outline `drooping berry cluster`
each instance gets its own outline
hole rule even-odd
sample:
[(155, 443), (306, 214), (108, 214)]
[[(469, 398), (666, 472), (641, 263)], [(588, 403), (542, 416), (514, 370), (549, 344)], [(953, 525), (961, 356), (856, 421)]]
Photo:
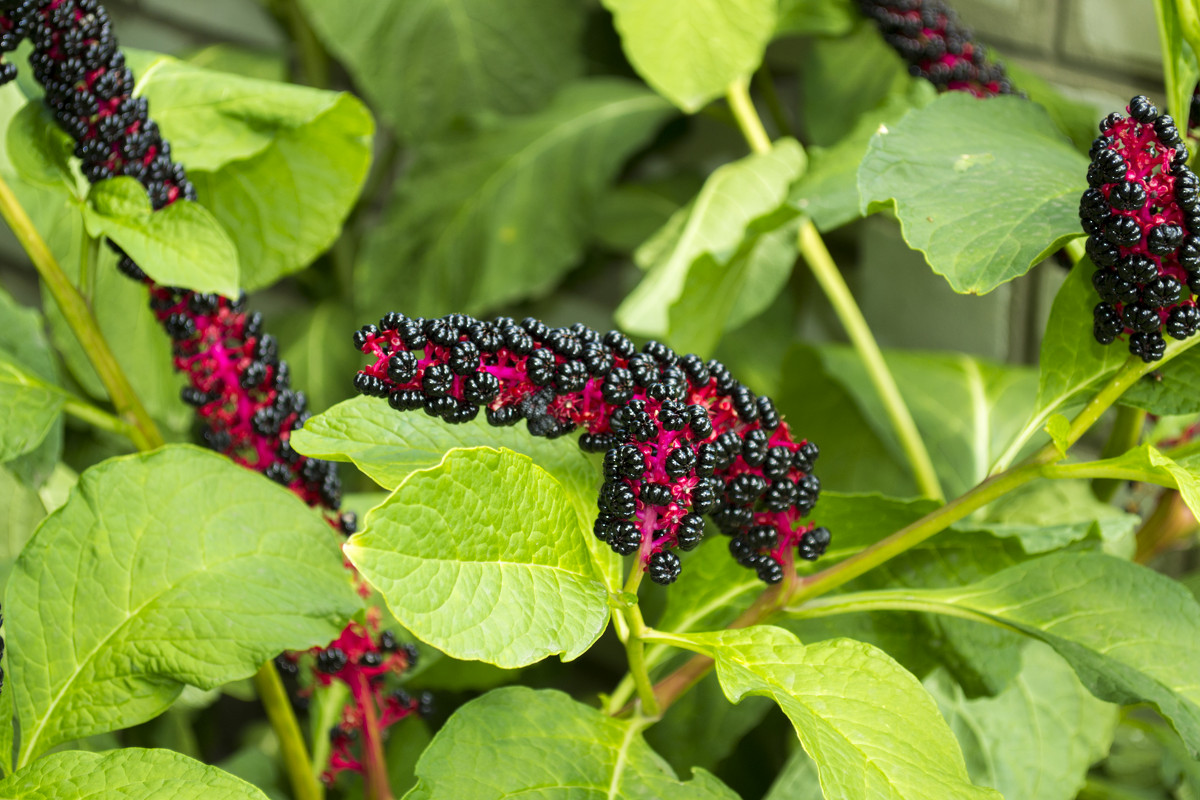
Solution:
[(604, 452), (605, 481), (599, 495), (595, 534), (622, 556), (636, 553), (653, 581), (668, 585), (680, 575), (680, 561), (673, 549), (690, 550), (701, 541), (705, 514), (729, 537), (734, 557), (768, 583), (779, 582), (793, 566), (795, 553), (808, 560), (818, 558), (829, 542), (829, 531), (801, 522), (817, 501), (821, 482), (811, 474), (819, 450), (810, 441), (795, 442), (769, 397), (759, 397), (735, 380), (724, 365), (692, 355), (680, 356), (662, 343), (649, 342), (639, 351), (629, 338), (615, 330), (603, 335), (583, 325), (555, 329), (535, 319), (481, 321), (459, 314), (429, 320), (392, 313), (354, 333), (355, 346), (374, 360), (355, 376), (355, 387), (363, 394), (385, 398), (397, 410), (419, 409), (452, 423), (469, 422), (483, 409), (489, 424), (508, 427), (524, 419), (532, 434), (553, 438), (581, 429), (580, 447), (591, 452)]
[[(263, 330), (262, 315), (245, 309), (243, 297), (236, 300), (157, 284), (117, 247), (120, 271), (148, 287), (152, 311), (173, 341), (174, 365), (189, 378), (181, 398), (195, 408), (203, 427), (203, 439), (210, 447), (288, 487), (310, 505), (324, 509), (331, 524), (346, 535), (355, 532), (356, 516), (349, 512), (337, 514), (342, 498), (336, 464), (303, 457), (290, 448), (290, 434), (308, 418), (304, 393), (291, 390), (288, 365), (278, 357), (278, 342)], [(34, 76), (45, 87), (45, 100), (59, 125), (75, 140), (84, 175), (93, 182), (117, 176), (132, 176), (144, 186), (156, 210), (179, 201), (196, 199), (183, 167), (171, 160), (169, 145), (161, 136), (144, 99), (132, 97), (134, 79), (117, 45), (106, 10), (95, 0), (27, 0), (17, 3), (0, 1), (0, 53), (12, 51), (27, 37), (35, 49), (30, 58)], [(362, 709), (352, 706), (343, 711), (343, 726), (366, 719)], [(17, 73), (14, 64), (0, 62), (0, 84), (12, 80)], [(370, 647), (359, 629), (355, 646), (365, 654)], [(385, 720), (400, 719), (399, 709), (386, 704)], [(391, 657), (389, 670), (396, 671), (403, 659)]]
[(1200, 315), (1193, 297), (1200, 287), (1200, 197), (1200, 179), (1185, 165), (1189, 154), (1171, 116), (1161, 115), (1145, 96), (1134, 97), (1127, 108), (1129, 117), (1113, 112), (1100, 123), (1101, 135), (1093, 142), (1087, 178), (1089, 185), (1080, 200), (1080, 218), (1088, 237), (1085, 249), (1097, 268), (1092, 281), (1102, 300), (1094, 309), (1094, 338), (1107, 345), (1127, 334), (1130, 352), (1148, 363), (1162, 359), (1165, 351), (1164, 331), (1175, 339), (1189, 338), (1200, 326)]
[(886, 40), (909, 64), (910, 73), (931, 82), (941, 91), (967, 91), (979, 98), (1014, 93), (1003, 64), (988, 61), (985, 48), (973, 41), (971, 31), (960, 23), (954, 11), (941, 0), (861, 0), (860, 5), (863, 14), (875, 22)]
[[(379, 611), (372, 608), (365, 624), (353, 623), (327, 648), (313, 648), (307, 655), (313, 658), (315, 683), (327, 687), (336, 681), (348, 687), (353, 701), (344, 707), (339, 721), (329, 732), (332, 749), (328, 767), (322, 776), (326, 783), (331, 783), (339, 773), (346, 771), (364, 772), (363, 754), (374, 752), (378, 743), (373, 737), (400, 720), (414, 714), (427, 717), (432, 711), (433, 698), (428, 692), (413, 696), (405, 691), (388, 685), (388, 677), (397, 677), (416, 666), (418, 654), (413, 644), (400, 644), (390, 630), (379, 631)], [(288, 653), (277, 658), (276, 663), (282, 672), (293, 675), (297, 673), (300, 654)]]

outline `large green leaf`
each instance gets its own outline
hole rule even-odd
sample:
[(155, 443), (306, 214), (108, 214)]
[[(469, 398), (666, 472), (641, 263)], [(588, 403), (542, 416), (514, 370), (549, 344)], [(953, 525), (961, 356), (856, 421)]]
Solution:
[[(721, 290), (727, 295), (715, 324), (721, 325), (733, 316), (738, 302), (745, 303), (754, 291), (752, 268), (756, 265), (748, 252), (737, 259), (754, 221), (771, 216), (767, 231), (781, 223), (774, 214), (784, 202), (790, 184), (802, 173), (806, 162), (802, 148), (791, 138), (778, 141), (769, 153), (751, 155), (716, 169), (692, 202), (672, 216), (664, 227), (637, 251), (635, 258), (648, 274), (619, 307), (615, 317), (624, 329), (649, 336), (665, 337), (670, 327), (670, 308), (689, 287), (693, 296), (679, 311), (686, 314), (706, 314), (700, 306), (707, 295), (708, 284), (687, 279), (702, 258), (709, 262), (702, 270), (703, 281), (732, 281)], [(782, 263), (788, 268), (794, 258), (788, 253)], [(777, 265), (781, 260), (773, 254), (767, 260)], [(755, 237), (750, 234), (750, 247)]]
[(943, 671), (924, 681), (962, 746), (970, 775), (976, 783), (993, 787), (1012, 800), (1073, 800), (1083, 785), (1090, 765), (1107, 755), (1117, 720), (1117, 708), (1092, 697), (1063, 659), (1041, 643), (1032, 643), (1023, 651), (1021, 672), (1001, 694), (991, 698), (968, 699)]
[(718, 677), (730, 701), (737, 702), (747, 695), (770, 696), (791, 720), (803, 746), (816, 763), (825, 795), (853, 800), (924, 800), (935, 797), (1000, 799), (998, 793), (971, 785), (957, 742), (928, 694), (914, 677), (883, 652), (862, 642), (842, 638), (805, 646), (792, 634), (780, 628), (760, 626), (687, 637), (691, 646), (715, 659)]
[(149, 275), (160, 284), (180, 286), (201, 292), (216, 292), (229, 297), (237, 297), (239, 290), (239, 272), (238, 251), (223, 227), (207, 209), (197, 203), (177, 202), (156, 212), (152, 208), (144, 187), (133, 178), (120, 177), (94, 185), (83, 210), (89, 234), (94, 237), (105, 236), (117, 244)]
[(963, 92), (949, 92), (873, 136), (858, 177), (863, 211), (893, 203), (908, 245), (923, 252), (934, 271), (945, 277), (956, 292), (983, 294), (1018, 276), (1080, 234), (1077, 201), (1085, 185), (1087, 158), (1074, 149), (1041, 107), (1014, 96), (979, 100)]
[(0, 783), (0, 797), (4, 800), (90, 800), (101, 797), (118, 797), (124, 800), (154, 800), (167, 797), (177, 800), (266, 800), (266, 796), (256, 787), (234, 776), (173, 751), (129, 748), (103, 753), (72, 751), (58, 752), (39, 760)]
[(541, 112), (527, 116), (495, 119), (481, 130), (431, 142), (398, 189), (380, 229), (372, 236), (355, 277), (358, 301), (371, 314), (397, 309), (428, 315), (450, 311), (471, 312), (547, 291), (578, 261), (598, 199), (627, 158), (642, 146), (670, 113), (668, 104), (632, 82), (614, 79), (593, 79), (570, 84)]
[[(1148, 702), (1172, 723), (1194, 754), (1200, 751), (1200, 688), (1195, 679), (1195, 665), (1200, 657), (1200, 606), (1183, 586), (1149, 569), (1103, 554), (1058, 553), (1017, 564), (968, 587), (945, 589), (883, 590), (869, 595), (879, 602), (978, 619), (1014, 629), (1050, 645), (1069, 662), (1086, 686), (1101, 699), (1124, 704)], [(834, 597), (830, 603), (848, 602)]]
[(417, 763), (418, 785), (406, 796), (409, 800), (460, 799), (485, 800), (515, 797), (618, 797), (629, 800), (736, 800), (737, 795), (704, 770), (696, 769), (691, 781), (682, 782), (642, 739), (634, 721), (610, 718), (560, 692), (517, 687), (497, 689), (461, 707), (434, 738)]
[(1194, 415), (1200, 412), (1200, 350), (1193, 348), (1178, 355), (1157, 370), (1136, 383), (1121, 396), (1120, 402), (1159, 416), (1182, 415)]
[[(1164, 77), (1168, 94), (1166, 106), (1171, 109), (1178, 109), (1177, 116), (1182, 125), (1187, 108), (1189, 110), (1194, 89), (1200, 78), (1200, 63), (1193, 49), (1195, 43), (1186, 41), (1177, 0), (1154, 0), (1162, 56)], [(1189, 12), (1194, 18), (1196, 13), (1194, 4)], [(1191, 0), (1180, 0), (1189, 4)]]
[(1099, 300), (1091, 283), (1092, 265), (1085, 257), (1072, 269), (1054, 300), (1042, 340), (1039, 359), (1040, 371), (1036, 406), (1028, 422), (1001, 456), (998, 462), (1003, 467), (1012, 461), (1028, 438), (1041, 430), (1050, 416), (1072, 403), (1083, 400), (1088, 392), (1113, 375), (1129, 356), (1119, 344), (1104, 346), (1097, 343), (1092, 333), (1093, 322), (1092, 309)]
[(131, 64), (140, 77), (137, 92), (149, 99), (154, 115), (178, 160), (187, 166), (201, 203), (231, 234), (240, 260), (242, 288), (253, 291), (305, 267), (333, 243), (358, 196), (370, 165), (373, 120), (363, 104), (351, 95), (249, 78), (201, 68), (163, 56), (143, 54), (131, 57)]
[[(6, 499), (0, 511), (0, 596), (18, 556), (25, 544), (32, 535), (37, 525), (47, 513), (37, 492), (25, 485), (8, 469), (0, 466), (0, 496)], [(0, 715), (0, 727), (2, 727), (4, 717)]]
[(611, 11), (627, 57), (644, 80), (665, 97), (689, 113), (697, 111), (713, 99), (721, 95), (734, 80), (749, 77), (758, 67), (776, 26), (777, 0), (605, 0), (601, 2)]
[(561, 86), (584, 72), (580, 42), (583, 24), (583, 7), (571, 0), (510, 0), (501, 4), (486, 0), (354, 0), (332, 3), (321, 0), (302, 0), (301, 5), (324, 42), (346, 67), (378, 112), (404, 139), (424, 140), (446, 129), (455, 119), (481, 112), (518, 113), (534, 111), (548, 101)]
[[(512, 450), (526, 455), (558, 481), (575, 508), (581, 527), (590, 528), (596, 512), (595, 502), (601, 478), (594, 463), (573, 442), (553, 441), (531, 435), (523, 426), (505, 429), (489, 426), (481, 416), (465, 424), (451, 425), (422, 413), (397, 413), (380, 400), (359, 396), (343, 402), (307, 421), (304, 428), (292, 434), (291, 445), (303, 454), (327, 460), (351, 462), (385, 489), (394, 490), (410, 473), (437, 466), (450, 450), (477, 447)], [(606, 545), (589, 535), (589, 548), (610, 589), (615, 591), (620, 585), (620, 558)]]
[(301, 650), (330, 641), (360, 605), (326, 523), (291, 492), (208, 451), (182, 446), (107, 461), (85, 472), (67, 503), (44, 521), (22, 553), (8, 584), (4, 605), (14, 693), (22, 735), (20, 764), (57, 743), (143, 722), (168, 708), (186, 683), (208, 689), (253, 674), (261, 662), (285, 649)]
[(608, 591), (589, 551), (590, 527), (584, 527), (565, 486), (523, 454), (480, 447), (450, 451), (437, 467), (409, 474), (387, 501), (369, 512), (363, 529), (346, 544), (343, 551), (365, 579), (383, 595), (394, 616), (413, 635), (455, 658), (480, 660), (507, 668), (524, 666), (556, 653), (570, 661), (585, 652), (604, 630), (608, 617)]

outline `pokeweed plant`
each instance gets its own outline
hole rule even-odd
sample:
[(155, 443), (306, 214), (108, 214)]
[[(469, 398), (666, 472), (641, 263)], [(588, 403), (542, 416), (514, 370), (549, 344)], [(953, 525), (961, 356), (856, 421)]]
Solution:
[[(527, 793), (621, 797), (1055, 798), (1194, 795), (1200, 742), (1199, 611), (1186, 570), (1200, 506), (1195, 293), (1200, 289), (1200, 185), (1190, 167), (1195, 139), (1141, 95), (1118, 108), (1084, 108), (1023, 71), (1010, 75), (940, 0), (785, 0), (403, 3), (398, 0), (271, 3), (308, 88), (278, 81), (283, 55), (207, 50), (180, 59), (120, 48), (109, 13), (95, 0), (0, 2), (0, 110), (7, 132), (0, 172), (0, 210), (36, 273), (6, 269), (0, 301), (0, 477), (5, 494), (0, 797), (493, 797)], [(1014, 284), (1057, 295), (1028, 335), (1041, 340), (1038, 368), (986, 360), (957, 345), (995, 319), (975, 310)], [(1167, 109), (1193, 108), (1200, 20), (1189, 0), (1158, 0)], [(854, 246), (883, 238), (903, 275), (872, 308), (880, 276), (854, 271)], [(934, 330), (947, 351), (881, 350), (875, 328)], [(273, 335), (242, 292), (254, 291), (280, 324)], [(336, 461), (356, 466), (345, 498)]]

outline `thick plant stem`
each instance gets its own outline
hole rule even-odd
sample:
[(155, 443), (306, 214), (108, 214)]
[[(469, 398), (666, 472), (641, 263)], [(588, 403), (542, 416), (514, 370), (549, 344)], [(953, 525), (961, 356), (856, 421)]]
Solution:
[[(1114, 458), (1138, 445), (1147, 415), (1145, 411), (1126, 406), (1119, 406), (1117, 412), (1117, 417), (1109, 437), (1102, 452), (1102, 458)], [(1092, 485), (1093, 492), (1098, 499), (1104, 502), (1110, 502), (1122, 483), (1118, 480), (1096, 479)]]
[(940, 501), (945, 499), (928, 451), (868, 325), (811, 219), (801, 221), (798, 245), (801, 253), (832, 305), (848, 336), (863, 362), (873, 386), (883, 402), (886, 412), (908, 460), (919, 490), (923, 496)]
[(1134, 559), (1137, 563), (1147, 564), (1163, 552), (1184, 542), (1196, 531), (1197, 521), (1185, 504), (1179, 492), (1171, 490), (1162, 493), (1154, 510), (1136, 534), (1137, 549)]
[(64, 402), (63, 411), (73, 417), (100, 430), (104, 430), (117, 434), (133, 441), (137, 435), (137, 429), (125, 420), (83, 401), (75, 398), (69, 398)]
[(727, 101), (744, 137), (754, 153), (761, 154), (769, 152), (772, 148), (771, 141), (756, 111), (749, 93), (749, 84), (747, 78), (739, 78), (729, 85), (726, 93)]
[(361, 685), (354, 692), (356, 701), (364, 713), (363, 736), (363, 746), (365, 766), (364, 784), (366, 800), (393, 800), (387, 768), (382, 746), (382, 735), (375, 705), (365, 678), (360, 676)]
[(0, 178), (0, 212), (31, 260), (106, 389), (119, 416), (131, 425), (131, 438), (135, 446), (142, 451), (152, 450), (163, 445), (164, 441), (156, 426), (133, 389), (104, 338), (94, 317), (85, 300), (66, 275), (6, 181)]
[(273, 662), (269, 660), (260, 667), (254, 679), (259, 696), (270, 722), (278, 737), (286, 771), (296, 800), (322, 800), (324, 793), (323, 787), (312, 771), (304, 739), (285, 689)]

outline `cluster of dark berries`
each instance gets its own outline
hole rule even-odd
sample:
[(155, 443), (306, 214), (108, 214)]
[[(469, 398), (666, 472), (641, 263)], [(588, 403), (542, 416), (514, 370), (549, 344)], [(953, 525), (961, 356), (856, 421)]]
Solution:
[(1127, 108), (1129, 116), (1113, 112), (1100, 123), (1101, 135), (1093, 142), (1087, 178), (1089, 186), (1080, 200), (1080, 216), (1087, 235), (1086, 251), (1097, 268), (1092, 281), (1102, 300), (1094, 309), (1094, 336), (1103, 345), (1127, 334), (1130, 352), (1148, 363), (1162, 359), (1165, 351), (1163, 332), (1176, 339), (1185, 339), (1196, 333), (1200, 318), (1194, 299), (1200, 288), (1200, 178), (1186, 166), (1188, 151), (1171, 116), (1161, 115), (1145, 96), (1133, 97)]
[(989, 62), (984, 48), (972, 40), (972, 33), (960, 23), (954, 11), (941, 0), (860, 0), (861, 12), (877, 24), (884, 38), (907, 62), (912, 75), (928, 80), (941, 91), (966, 91), (978, 97), (985, 97), (1013, 93), (1013, 88), (1002, 64)]
[(360, 393), (384, 398), (397, 410), (419, 409), (452, 423), (470, 421), (482, 411), (491, 425), (508, 426), (524, 420), (531, 434), (553, 438), (581, 429), (580, 446), (589, 452), (604, 452), (605, 481), (599, 495), (595, 534), (621, 555), (636, 554), (654, 582), (668, 585), (680, 575), (680, 560), (673, 550), (691, 550), (701, 541), (706, 514), (731, 540), (734, 557), (768, 583), (779, 582), (793, 566), (795, 557), (817, 559), (829, 542), (829, 531), (800, 523), (817, 501), (821, 482), (811, 474), (818, 451), (814, 443), (794, 441), (769, 397), (760, 397), (734, 379), (723, 364), (677, 353), (653, 340), (639, 350), (629, 338), (615, 330), (603, 335), (581, 324), (556, 329), (534, 319), (481, 321), (459, 313), (428, 320), (392, 313), (354, 333), (354, 346), (375, 360), (354, 377)]
[[(290, 390), (287, 364), (279, 360), (274, 338), (262, 331), (262, 315), (245, 312), (243, 301), (156, 285), (129, 257), (118, 250), (120, 270), (149, 286), (152, 310), (173, 341), (175, 366), (188, 375), (190, 385), (183, 390), (183, 400), (196, 408), (204, 429), (203, 438), (212, 448), (292, 489), (310, 504), (337, 511), (342, 491), (335, 465), (302, 457), (287, 444), (291, 431), (302, 424), (306, 414), (304, 394)], [(22, 39), (29, 39), (34, 49), (30, 59), (33, 75), (45, 89), (45, 101), (60, 126), (74, 139), (84, 175), (93, 183), (115, 176), (131, 176), (143, 184), (155, 209), (196, 196), (182, 166), (171, 160), (169, 144), (163, 140), (143, 98), (133, 98), (134, 78), (125, 64), (106, 11), (96, 0), (25, 0), (0, 13), (0, 50), (13, 50)], [(341, 530), (352, 533), (356, 522), (351, 513), (330, 519)], [(16, 72), (9, 64), (0, 74), (10, 79)]]
[[(351, 623), (334, 642), (325, 648), (315, 648), (304, 656), (312, 658), (315, 683), (325, 687), (338, 681), (349, 689), (353, 701), (343, 708), (341, 719), (329, 732), (332, 748), (329, 765), (322, 777), (327, 784), (343, 771), (364, 772), (363, 760), (358, 753), (371, 753), (378, 743), (372, 740), (393, 724), (413, 714), (428, 716), (432, 711), (433, 698), (428, 692), (413, 696), (402, 689), (389, 686), (388, 679), (397, 677), (416, 666), (418, 654), (414, 645), (399, 643), (391, 631), (385, 630), (372, 635), (379, 627), (379, 610), (372, 607), (365, 624)], [(288, 653), (276, 658), (276, 664), (285, 675), (298, 674), (301, 654)]]

